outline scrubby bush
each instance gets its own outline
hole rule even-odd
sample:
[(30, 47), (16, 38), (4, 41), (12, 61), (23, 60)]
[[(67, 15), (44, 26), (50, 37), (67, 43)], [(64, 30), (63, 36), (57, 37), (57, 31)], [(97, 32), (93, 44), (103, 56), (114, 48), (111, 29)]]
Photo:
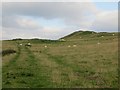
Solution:
[(13, 41), (20, 40), (24, 40), (20, 38), (15, 38), (17, 39), (12, 39)]
[(61, 42), (58, 40), (54, 40), (42, 39), (31, 39), (31, 42), (34, 43), (52, 43)]
[(3, 50), (2, 52), (2, 56), (8, 55), (14, 53), (16, 53), (16, 51), (11, 49), (6, 49), (8, 50)]

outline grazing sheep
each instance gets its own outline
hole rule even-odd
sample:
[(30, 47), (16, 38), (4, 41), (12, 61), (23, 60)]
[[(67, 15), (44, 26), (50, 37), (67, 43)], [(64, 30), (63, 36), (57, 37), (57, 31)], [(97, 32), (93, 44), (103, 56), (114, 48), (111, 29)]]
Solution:
[(31, 47), (31, 45), (32, 44), (28, 43), (24, 45), (27, 46)]
[(100, 43), (101, 42), (96, 43), (99, 45)]
[(111, 34), (114, 36), (116, 34)]
[(73, 47), (76, 47), (78, 45), (73, 45)]
[(47, 48), (46, 44), (44, 47)]
[(22, 46), (22, 44), (18, 44), (21, 46)]
[(29, 42), (28, 45), (31, 45)]
[(71, 47), (69, 44), (68, 47)]
[(103, 37), (105, 36), (100, 36)]
[(60, 41), (65, 41), (65, 39), (60, 39)]

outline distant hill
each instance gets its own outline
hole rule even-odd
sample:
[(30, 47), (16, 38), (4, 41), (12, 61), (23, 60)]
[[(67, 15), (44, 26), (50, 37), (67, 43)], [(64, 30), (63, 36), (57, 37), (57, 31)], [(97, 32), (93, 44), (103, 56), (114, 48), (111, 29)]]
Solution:
[(116, 36), (117, 35), (117, 31), (116, 33), (112, 33), (108, 32), (110, 33), (106, 32), (101, 32), (97, 33), (99, 32), (89, 31), (77, 31), (75, 32), (74, 32), (68, 35), (61, 38), (59, 39), (67, 39), (65, 40), (70, 39), (81, 39), (79, 38), (83, 39), (82, 38), (86, 39), (89, 38), (94, 38), (101, 37), (104, 36), (102, 37), (107, 36)]
[[(118, 33), (120, 37), (120, 33), (120, 32), (100, 32), (88, 31), (84, 31), (80, 30), (82, 31), (77, 31), (67, 35), (56, 40), (46, 39), (35, 38), (29, 39), (24, 39), (20, 38), (12, 39), (13, 42), (14, 41), (27, 41), (28, 42), (41, 43), (39, 42), (44, 43), (54, 43), (55, 42), (56, 43), (57, 42), (69, 40), (77, 40), (75, 39), (83, 40), (84, 38), (84, 40), (88, 39), (86, 40), (91, 39), (99, 39), (97, 38), (107, 36), (107, 37), (103, 39), (109, 38), (109, 39), (117, 37), (119, 38), (118, 35)], [(7, 40), (7, 41), (11, 41), (12, 40)]]

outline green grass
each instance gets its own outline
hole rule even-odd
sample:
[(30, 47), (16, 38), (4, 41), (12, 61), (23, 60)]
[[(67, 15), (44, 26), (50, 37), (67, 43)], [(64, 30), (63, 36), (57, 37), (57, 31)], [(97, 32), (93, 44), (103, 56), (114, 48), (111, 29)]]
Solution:
[[(100, 33), (99, 35), (94, 32), (91, 36), (91, 32), (80, 32), (80, 34), (82, 38), (83, 39), (79, 38), (78, 39), (79, 33), (75, 33), (76, 35), (73, 34), (69, 36), (64, 38), (67, 41), (61, 42), (62, 41), (41, 40), (37, 39), (29, 40), (19, 40), (7, 41), (3, 41), (3, 50), (8, 49), (13, 49), (17, 51), (17, 53), (12, 54), (4, 56), (3, 57), (3, 70), (2, 75), (3, 83), (2, 81), (3, 88), (118, 88), (118, 41), (117, 34), (113, 35), (112, 37), (112, 33)], [(27, 47), (23, 46), (28, 42), (32, 43), (32, 47)], [(18, 46), (17, 42), (18, 43), (22, 43), (24, 45), (22, 46)], [(73, 45), (78, 45), (74, 48)], [(105, 35), (102, 38), (101, 35)], [(47, 48), (44, 47), (46, 44)], [(99, 42), (101, 44), (96, 44)], [(72, 47), (67, 47), (70, 45)]]

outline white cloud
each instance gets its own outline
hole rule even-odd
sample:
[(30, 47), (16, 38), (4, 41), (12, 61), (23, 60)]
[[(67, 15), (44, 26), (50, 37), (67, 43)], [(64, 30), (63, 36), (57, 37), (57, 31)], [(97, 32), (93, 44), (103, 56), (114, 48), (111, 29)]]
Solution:
[(48, 27), (44, 27), (43, 30), (45, 33), (58, 33), (63, 29), (52, 27), (54, 28)]
[(41, 28), (39, 24), (37, 24), (39, 23), (31, 19), (23, 18), (17, 18), (16, 22), (17, 22), (20, 27), (28, 29), (36, 29)]
[(22, 38), (24, 39), (37, 38), (52, 39), (57, 39), (61, 37), (62, 35), (63, 37), (63, 30), (58, 29), (56, 28), (57, 29), (53, 28), (46, 28), (33, 30), (25, 29), (27, 30), (12, 28), (3, 28), (2, 37), (3, 39), (7, 39)]
[(98, 31), (106, 31), (109, 32), (107, 31), (112, 32), (118, 31), (118, 11), (116, 10), (114, 11), (105, 11), (98, 14), (95, 21), (94, 22), (92, 28)]
[(28, 29), (33, 29), (42, 28), (42, 26), (40, 26), (38, 22), (35, 21), (35, 20), (28, 17), (26, 17), (15, 15), (16, 16), (12, 15), (14, 16), (3, 16), (2, 25), (3, 27), (10, 28), (15, 28)]
[[(117, 21), (118, 19), (117, 15), (117, 11), (102, 11), (98, 9), (94, 3), (90, 2), (67, 2), (35, 2), (31, 3), (27, 2), (15, 3), (3, 3), (3, 22), (2, 20), (3, 28), (3, 38), (8, 38), (6, 39), (19, 37), (26, 38), (34, 38), (32, 37), (46, 38), (57, 39), (61, 37), (77, 30), (83, 29), (88, 30), (105, 31), (116, 31), (118, 23), (117, 25)], [(64, 22), (65, 26), (64, 28), (62, 27), (54, 27), (54, 25), (50, 26), (45, 26), (44, 23), (41, 25), (42, 22), (38, 21), (39, 18), (43, 18), (47, 21), (48, 19), (49, 23), (51, 19), (51, 21), (54, 19), (62, 20)]]
[(80, 3), (74, 2), (43, 2), (39, 3), (3, 3), (3, 15), (6, 16), (13, 16), (18, 15), (29, 16), (38, 17), (42, 17), (46, 19), (53, 19), (57, 18), (62, 19), (66, 22), (66, 24), (74, 25), (78, 24), (77, 25), (81, 24), (81, 22), (85, 20), (88, 16), (96, 14), (97, 12), (96, 5), (95, 7), (94, 3), (89, 2), (83, 3), (85, 2)]
[[(27, 30), (15, 28), (4, 28), (1, 30), (3, 30), (2, 34), (2, 38), (5, 39), (9, 39), (20, 38), (24, 38), (24, 39), (28, 38), (29, 39), (33, 37), (34, 35), (35, 37), (36, 29), (35, 31), (33, 30), (31, 31), (28, 29), (29, 30), (25, 29)], [(38, 32), (37, 31), (37, 33), (38, 33)]]

